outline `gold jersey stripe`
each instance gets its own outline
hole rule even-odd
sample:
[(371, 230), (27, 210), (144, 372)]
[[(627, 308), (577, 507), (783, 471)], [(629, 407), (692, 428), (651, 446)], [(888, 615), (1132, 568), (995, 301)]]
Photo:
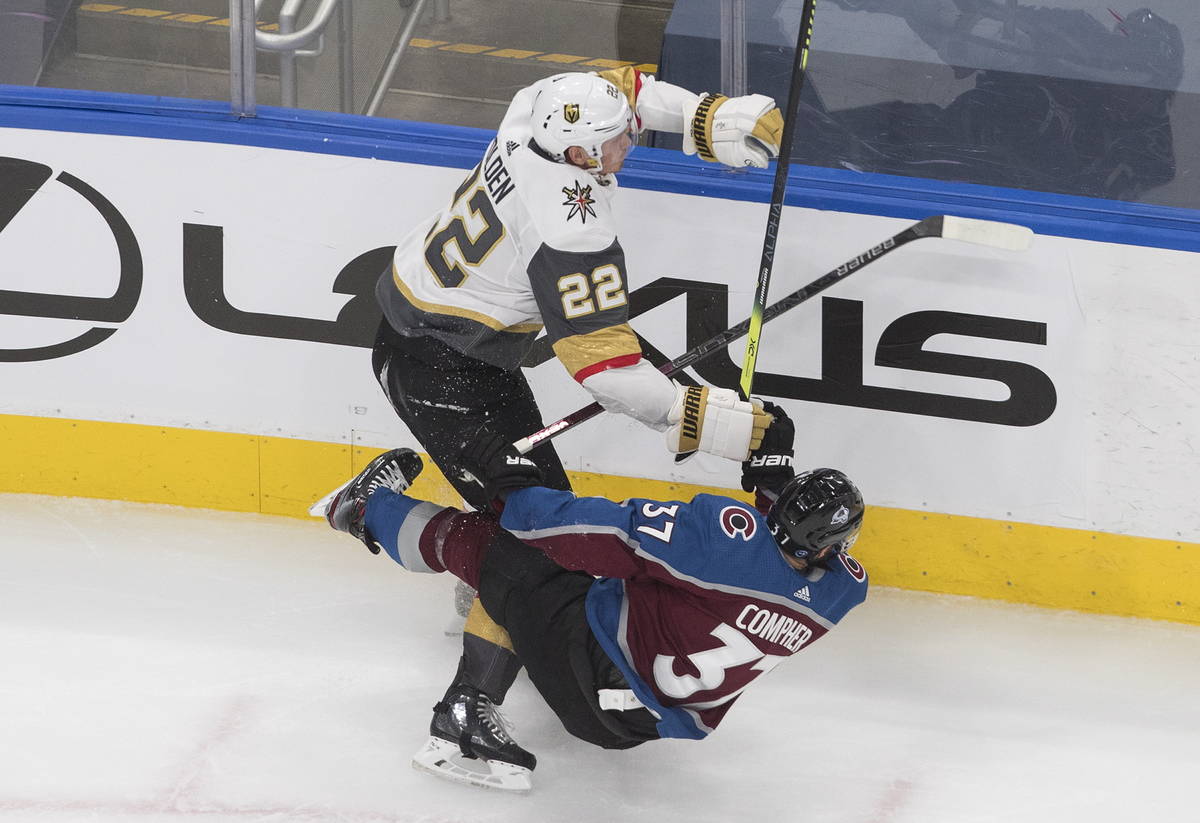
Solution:
[(484, 325), (496, 331), (512, 333), (525, 333), (536, 332), (542, 329), (542, 324), (536, 323), (526, 323), (506, 326), (496, 319), (488, 315), (460, 307), (434, 303), (417, 298), (400, 277), (393, 264), (393, 281), (397, 288), (408, 302), (422, 311), (429, 313), (459, 317)]
[(640, 343), (632, 329), (627, 323), (584, 334), (574, 335), (556, 341), (551, 348), (572, 376), (588, 367), (617, 357), (642, 353)]

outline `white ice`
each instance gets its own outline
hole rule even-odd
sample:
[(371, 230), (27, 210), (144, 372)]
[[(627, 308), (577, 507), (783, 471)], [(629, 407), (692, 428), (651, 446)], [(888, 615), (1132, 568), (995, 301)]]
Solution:
[(751, 687), (706, 742), (656, 741), (624, 753), (599, 750), (568, 737), (522, 675), (506, 703), (520, 742), (540, 757), (532, 795), (514, 796), (446, 783), (410, 768), (409, 757), (425, 739), (430, 711), (455, 669), (458, 640), (442, 633), (451, 614), (452, 578), (412, 575), (322, 522), (78, 499), (0, 494), (0, 822), (115, 821), (160, 822), (329, 821), (361, 823), (460, 821), (652, 821), (656, 823), (750, 820), (815, 823), (973, 823), (1008, 821), (1190, 823), (1200, 818), (1200, 627), (1070, 613), (879, 588), (831, 634)]

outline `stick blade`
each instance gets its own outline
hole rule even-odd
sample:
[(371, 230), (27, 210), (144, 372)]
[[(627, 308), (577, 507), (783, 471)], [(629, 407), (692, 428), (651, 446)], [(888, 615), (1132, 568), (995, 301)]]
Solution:
[(1034, 233), (1029, 227), (1009, 223), (947, 215), (943, 217), (942, 237), (1005, 250), (1024, 251), (1030, 247)]

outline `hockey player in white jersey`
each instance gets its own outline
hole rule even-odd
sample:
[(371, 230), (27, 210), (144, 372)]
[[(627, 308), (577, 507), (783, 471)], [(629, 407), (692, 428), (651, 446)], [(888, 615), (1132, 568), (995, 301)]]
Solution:
[[(783, 120), (772, 99), (761, 95), (730, 98), (714, 94), (697, 95), (629, 68), (599, 73), (565, 73), (544, 79), (516, 93), (493, 141), (440, 211), (412, 230), (398, 245), (392, 267), (382, 275), (376, 291), (384, 316), (373, 352), (373, 368), (393, 407), (455, 488), (477, 510), (489, 502), (456, 462), (465, 437), (485, 427), (515, 442), (545, 425), (519, 365), (543, 328), (565, 370), (610, 411), (624, 413), (662, 432), (670, 452), (702, 451), (742, 462), (760, 442), (771, 419), (757, 402), (742, 402), (732, 390), (677, 385), (642, 358), (639, 340), (629, 325), (626, 260), (612, 218), (618, 173), (639, 132), (648, 129), (683, 133), (685, 152), (732, 166), (765, 167), (778, 150)], [(513, 655), (491, 640), (497, 629), (476, 602), (466, 620), (463, 657), (454, 679), (501, 699), (520, 667)], [(569, 482), (553, 447), (547, 444), (531, 453), (549, 487), (568, 491)]]
[[(487, 426), (519, 439), (543, 425), (518, 368), (543, 327), (565, 370), (609, 410), (624, 413), (666, 433), (666, 446), (673, 452), (703, 451), (741, 461), (759, 441), (769, 418), (752, 404), (739, 401), (731, 389), (686, 390), (642, 359), (639, 341), (629, 325), (626, 263), (613, 218), (616, 177), (639, 131), (646, 129), (684, 132), (686, 152), (731, 165), (765, 167), (778, 148), (783, 119), (768, 96), (700, 96), (627, 68), (601, 73), (568, 73), (546, 78), (518, 92), (483, 157), (436, 215), (414, 228), (398, 245), (392, 268), (381, 277), (376, 292), (385, 316), (375, 354), (376, 372), (398, 412), (467, 501), (477, 505), (478, 489), (462, 481), (453, 461), (463, 433)], [(553, 450), (542, 447), (534, 456), (551, 486), (567, 484)]]

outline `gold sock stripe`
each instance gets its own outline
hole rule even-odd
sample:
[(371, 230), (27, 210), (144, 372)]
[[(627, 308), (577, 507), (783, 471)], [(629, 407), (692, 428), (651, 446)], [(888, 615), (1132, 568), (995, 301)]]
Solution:
[(468, 614), (464, 627), (464, 633), (474, 635), (486, 641), (509, 651), (513, 651), (512, 641), (507, 631), (493, 620), (487, 613), (479, 600), (475, 599)]

